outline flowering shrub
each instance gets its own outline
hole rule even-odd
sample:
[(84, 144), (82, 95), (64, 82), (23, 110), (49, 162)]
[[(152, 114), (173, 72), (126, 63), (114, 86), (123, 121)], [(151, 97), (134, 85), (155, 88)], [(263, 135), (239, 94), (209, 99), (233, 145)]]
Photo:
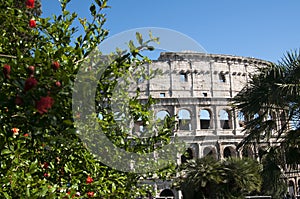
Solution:
[(54, 103), (54, 101), (52, 97), (47, 96), (45, 97), (41, 97), (39, 101), (36, 102), (36, 107), (37, 111), (41, 114), (47, 113), (48, 109), (50, 109)]
[(26, 3), (27, 8), (34, 8), (35, 0), (27, 0)]
[[(75, 197), (86, 198), (133, 198), (146, 192), (138, 183), (141, 175), (117, 171), (101, 163), (87, 150), (82, 142), (78, 137), (73, 122), (72, 111), (72, 86), (80, 64), (97, 45), (104, 40), (108, 33), (103, 27), (106, 20), (105, 16), (102, 12), (107, 6), (107, 0), (95, 0), (90, 9), (93, 18), (91, 22), (80, 18), (84, 34), (75, 38), (74, 34), (78, 27), (71, 26), (77, 18), (77, 13), (70, 13), (66, 8), (69, 0), (61, 0), (61, 14), (52, 18), (41, 18), (35, 6), (41, 3), (37, 0), (7, 0), (2, 2), (0, 23), (2, 28), (0, 30), (0, 66), (2, 70), (0, 77), (1, 92), (0, 99), (0, 198), (71, 198)], [(125, 74), (129, 70), (127, 66), (132, 62), (132, 52), (116, 60), (116, 66), (108, 73), (116, 77), (120, 74)], [(144, 110), (138, 102), (134, 104), (137, 110)], [(109, 90), (114, 82), (109, 82), (104, 89)], [(110, 126), (114, 121), (110, 118), (105, 125)], [(143, 63), (134, 58), (137, 67)], [(110, 139), (121, 140), (115, 139), (117, 135), (111, 134)], [(136, 151), (143, 152), (143, 148), (135, 148)], [(134, 54), (138, 54), (137, 49), (133, 49)], [(164, 175), (164, 173), (158, 173), (158, 177)], [(142, 113), (147, 114), (147, 110)], [(81, 117), (79, 112), (77, 117)]]
[(31, 28), (35, 28), (36, 26), (36, 21), (34, 19), (30, 19), (29, 22), (29, 27)]

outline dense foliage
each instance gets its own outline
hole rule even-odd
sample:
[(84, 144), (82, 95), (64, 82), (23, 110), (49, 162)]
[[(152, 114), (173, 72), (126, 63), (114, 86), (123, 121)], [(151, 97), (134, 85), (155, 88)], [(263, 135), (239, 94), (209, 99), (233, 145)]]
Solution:
[[(264, 172), (264, 182), (263, 191), (270, 194), (274, 197), (277, 197), (285, 191), (282, 178), (282, 171), (290, 171), (294, 172), (300, 162), (299, 138), (300, 132), (299, 118), (300, 114), (299, 92), (300, 62), (300, 55), (299, 51), (290, 51), (277, 64), (271, 63), (267, 66), (257, 68), (257, 72), (251, 76), (248, 85), (242, 89), (233, 100), (233, 105), (243, 113), (246, 119), (245, 132), (247, 136), (240, 146), (254, 143), (260, 153), (260, 158), (265, 167)], [(270, 141), (273, 142), (273, 145), (265, 144)]]
[(210, 199), (221, 198), (243, 198), (253, 192), (260, 190), (262, 181), (260, 174), (261, 169), (259, 164), (255, 160), (249, 159), (242, 159), (234, 158), (226, 159), (222, 161), (218, 161), (210, 156), (205, 157), (200, 159), (195, 160), (191, 160), (187, 163), (183, 165), (183, 172), (180, 180), (177, 181), (178, 185), (183, 191), (184, 198), (189, 199), (212, 198)]
[[(88, 198), (92, 197), (101, 198), (132, 198), (146, 193), (147, 189), (138, 183), (143, 177), (152, 176), (152, 173), (142, 175), (118, 171), (98, 161), (93, 154), (88, 151), (78, 136), (73, 122), (72, 103), (72, 91), (75, 78), (81, 64), (98, 45), (104, 40), (108, 33), (103, 27), (106, 20), (103, 10), (108, 7), (106, 0), (95, 0), (90, 7), (91, 21), (85, 19), (77, 18), (77, 13), (71, 13), (66, 9), (70, 0), (61, 0), (61, 13), (50, 18), (40, 18), (39, 1), (29, 0), (1, 0), (0, 41), (0, 62), (2, 70), (0, 77), (1, 92), (0, 101), (0, 198), (69, 198), (73, 197)], [(97, 105), (96, 111), (106, 118), (102, 122), (102, 126), (108, 136), (117, 146), (126, 145), (124, 141), (127, 137), (120, 133), (122, 129), (112, 130), (115, 122), (108, 107), (102, 107), (101, 100), (110, 98), (110, 91), (118, 83), (117, 79), (120, 75), (128, 74), (150, 60), (139, 55), (140, 48), (130, 45), (130, 52), (116, 54), (108, 73), (109, 77), (101, 79), (98, 86), (101, 90), (96, 97)], [(148, 149), (145, 143), (137, 143), (132, 151), (143, 153), (153, 150), (153, 146), (157, 141), (161, 145), (168, 143), (175, 122), (169, 118), (169, 123), (164, 126), (151, 141)], [(142, 118), (146, 124), (148, 116), (148, 108), (153, 102), (150, 97), (146, 105), (137, 101), (135, 96), (131, 102), (132, 114), (136, 113), (135, 118)], [(164, 177), (169, 174), (168, 170), (161, 170), (155, 174), (159, 177)], [(83, 27), (77, 27), (72, 24), (78, 19)], [(84, 33), (75, 38), (75, 34), (80, 28)], [(148, 42), (141, 42), (141, 47), (153, 49), (147, 46)], [(79, 112), (76, 117), (84, 117)], [(86, 70), (92, 70), (89, 66)], [(137, 34), (140, 41), (141, 36)]]

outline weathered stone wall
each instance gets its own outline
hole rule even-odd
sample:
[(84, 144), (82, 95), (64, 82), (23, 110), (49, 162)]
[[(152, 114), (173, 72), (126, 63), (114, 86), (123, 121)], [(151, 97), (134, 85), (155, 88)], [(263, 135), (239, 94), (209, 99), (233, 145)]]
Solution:
[[(228, 156), (242, 156), (241, 152), (236, 151), (236, 146), (243, 138), (241, 117), (240, 120), (237, 112), (232, 110), (228, 103), (230, 99), (238, 93), (247, 83), (249, 75), (254, 73), (257, 67), (263, 67), (271, 63), (253, 58), (247, 58), (238, 56), (195, 53), (180, 53), (166, 52), (161, 54), (159, 58), (147, 66), (147, 71), (151, 70), (160, 69), (163, 74), (150, 80), (140, 81), (139, 86), (142, 94), (142, 98), (150, 95), (160, 101), (154, 107), (156, 113), (162, 111), (166, 111), (170, 115), (177, 115), (179, 122), (178, 130), (176, 132), (177, 136), (190, 145), (190, 150), (194, 158), (200, 158), (209, 153), (213, 154), (217, 158), (221, 159)], [(157, 190), (168, 189), (169, 185), (165, 183), (161, 185), (157, 184)], [(209, 114), (209, 119), (204, 120), (200, 114), (204, 110)], [(255, 151), (250, 149), (248, 156), (254, 156)], [(175, 198), (179, 197), (180, 193), (174, 191)], [(185, 124), (180, 126), (181, 122)]]
[[(256, 67), (263, 67), (271, 63), (266, 61), (253, 58), (247, 58), (238, 56), (196, 53), (180, 53), (167, 52), (161, 53), (160, 57), (151, 64), (147, 66), (147, 71), (151, 70), (160, 69), (163, 74), (150, 80), (141, 81), (139, 85), (143, 97), (151, 96), (161, 101), (155, 106), (155, 112), (166, 111), (171, 115), (178, 115), (181, 120), (179, 113), (181, 109), (189, 112), (190, 118), (188, 127), (181, 129), (179, 128), (176, 134), (188, 143), (198, 147), (193, 147), (194, 153), (198, 158), (202, 156), (206, 146), (216, 150), (216, 156), (223, 159), (225, 147), (229, 147), (233, 155), (239, 155), (235, 150), (235, 145), (243, 139), (241, 120), (239, 122), (238, 113), (232, 110), (228, 104), (230, 99), (238, 93), (247, 83), (249, 75), (255, 72)], [(201, 128), (201, 118), (200, 114), (201, 110), (205, 110), (209, 112), (210, 119), (209, 124), (209, 128)], [(222, 121), (223, 113), (227, 114), (227, 121)], [(227, 123), (224, 127), (224, 122)]]

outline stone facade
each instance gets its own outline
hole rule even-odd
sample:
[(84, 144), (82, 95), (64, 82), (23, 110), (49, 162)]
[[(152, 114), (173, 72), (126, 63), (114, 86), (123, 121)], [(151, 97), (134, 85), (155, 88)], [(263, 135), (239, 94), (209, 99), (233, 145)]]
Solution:
[[(238, 56), (184, 52), (177, 53), (169, 52), (161, 53), (160, 57), (151, 64), (146, 67), (148, 71), (157, 69), (161, 70), (162, 74), (150, 80), (140, 80), (139, 87), (141, 91), (141, 98), (146, 98), (150, 95), (159, 101), (154, 108), (157, 117), (161, 118), (168, 114), (172, 116), (176, 114), (178, 121), (178, 128), (176, 135), (190, 145), (188, 151), (191, 158), (201, 158), (209, 153), (220, 159), (230, 156), (249, 156), (255, 158), (257, 153), (254, 149), (247, 149), (246, 151), (236, 150), (237, 144), (244, 138), (243, 129), (243, 125), (244, 119), (242, 115), (232, 109), (229, 105), (229, 100), (237, 94), (247, 83), (250, 74), (255, 73), (257, 66), (264, 67), (271, 63), (259, 59), (242, 57)], [(181, 198), (180, 192), (171, 189), (170, 183), (166, 182), (155, 183), (157, 195), (162, 197), (167, 195), (173, 193), (174, 198)], [(179, 163), (185, 159), (179, 158)]]

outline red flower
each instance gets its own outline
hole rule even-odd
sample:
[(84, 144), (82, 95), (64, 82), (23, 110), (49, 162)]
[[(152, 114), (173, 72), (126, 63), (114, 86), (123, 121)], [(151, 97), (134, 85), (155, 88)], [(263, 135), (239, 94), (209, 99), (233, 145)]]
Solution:
[(3, 72), (4, 76), (8, 79), (10, 78), (11, 66), (6, 64), (3, 66)]
[(19, 129), (17, 128), (13, 128), (11, 129), (14, 135), (18, 135), (19, 133)]
[(30, 135), (27, 133), (23, 135), (25, 136), (23, 137), (28, 137)]
[(35, 67), (33, 66), (29, 66), (28, 69), (29, 74), (33, 74), (35, 70)]
[(41, 97), (39, 101), (36, 102), (36, 108), (40, 114), (42, 114), (47, 113), (48, 109), (50, 109), (54, 103), (54, 101), (52, 97), (48, 96), (44, 97)]
[(89, 198), (94, 196), (94, 192), (88, 192), (87, 195)]
[(43, 163), (43, 168), (48, 169), (49, 168), (49, 164), (46, 162)]
[(93, 178), (92, 179), (89, 175), (86, 180), (86, 183), (89, 184), (90, 184), (94, 181)]
[(29, 8), (34, 8), (34, 6), (35, 0), (27, 0), (26, 3), (26, 7)]
[(44, 173), (44, 177), (49, 177), (51, 175), (48, 173)]
[(52, 62), (52, 68), (56, 70), (59, 69), (60, 65), (61, 64), (57, 61), (53, 61), (55, 62)]
[(29, 24), (30, 28), (35, 28), (36, 26), (36, 21), (34, 19), (30, 19)]
[(57, 87), (60, 87), (61, 85), (60, 81), (56, 81), (55, 84)]
[(25, 85), (24, 90), (27, 91), (31, 89), (36, 86), (38, 82), (37, 81), (34, 77), (32, 77), (28, 78), (25, 82)]

